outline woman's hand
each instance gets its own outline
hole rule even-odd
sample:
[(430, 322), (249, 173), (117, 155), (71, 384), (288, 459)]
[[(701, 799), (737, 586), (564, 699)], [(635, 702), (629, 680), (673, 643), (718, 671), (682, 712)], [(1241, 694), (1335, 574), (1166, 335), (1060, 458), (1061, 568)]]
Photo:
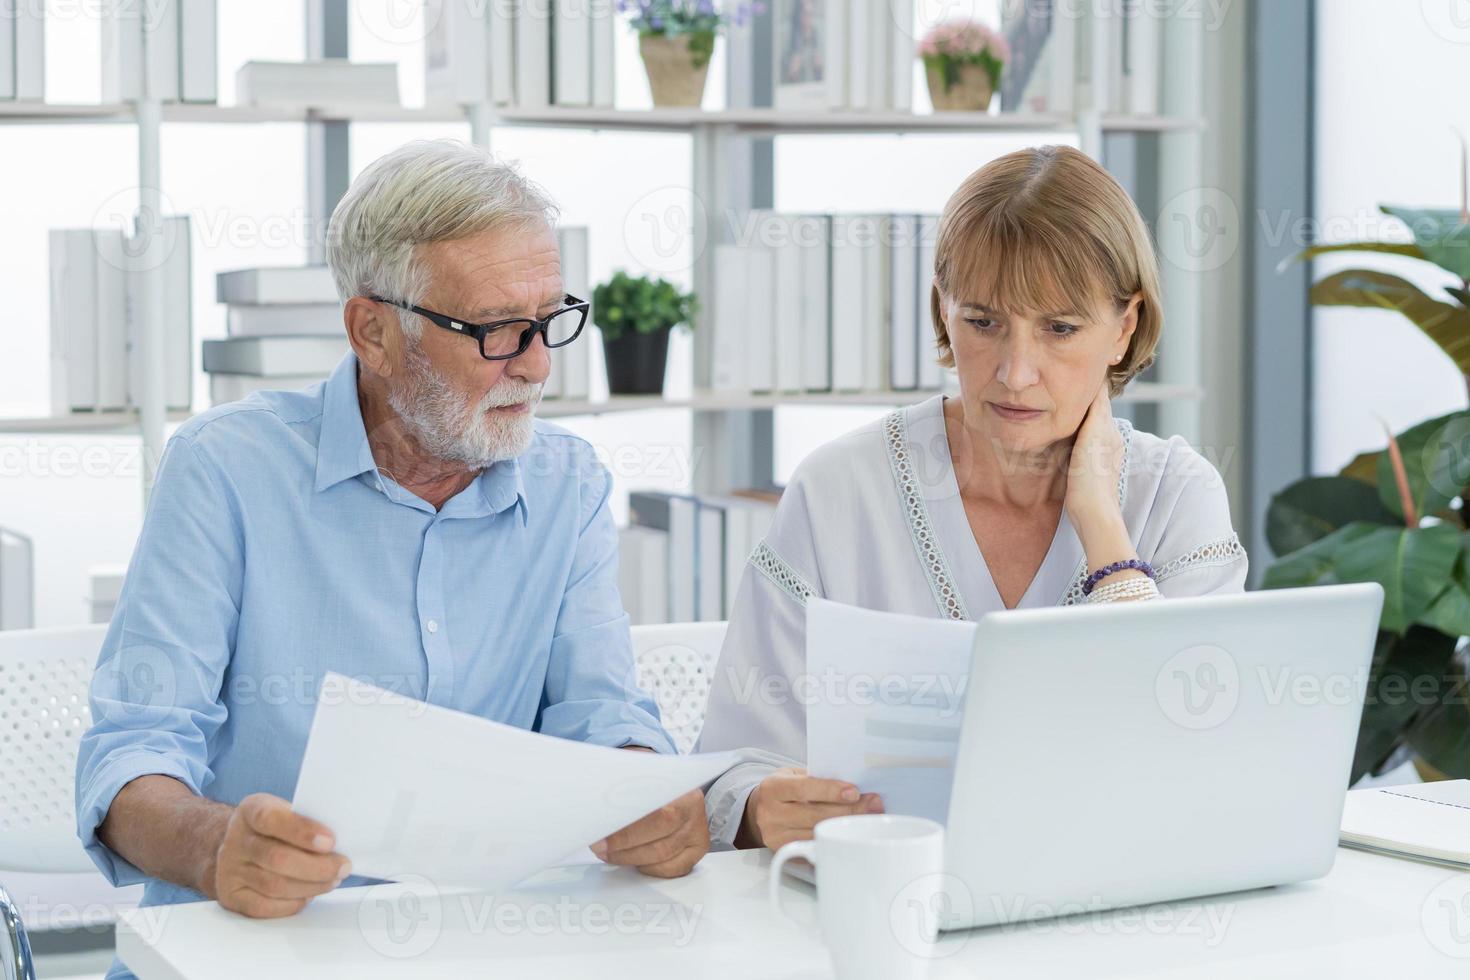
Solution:
[(760, 783), (748, 796), (741, 829), (736, 844), (742, 847), (764, 846), (774, 851), (792, 841), (812, 839), (814, 826), (822, 820), (843, 815), (883, 812), (882, 800), (875, 794), (861, 794), (856, 786), (846, 782), (812, 777), (803, 769), (788, 768), (774, 772)]
[(1112, 416), (1107, 384), (1104, 383), (1091, 404), (1077, 432), (1071, 453), (1064, 504), (1068, 517), (1084, 547), (1090, 568), (1099, 568), (1116, 561), (1136, 557), (1126, 529), (1119, 502), (1118, 488), (1122, 473), (1125, 445)]

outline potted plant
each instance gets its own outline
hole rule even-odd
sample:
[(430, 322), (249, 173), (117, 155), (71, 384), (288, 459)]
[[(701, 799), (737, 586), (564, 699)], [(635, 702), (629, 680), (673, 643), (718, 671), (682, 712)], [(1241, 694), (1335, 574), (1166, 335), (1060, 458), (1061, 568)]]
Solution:
[[(1470, 495), (1470, 411), (1460, 410), (1388, 436), (1386, 449), (1358, 456), (1336, 476), (1304, 478), (1272, 499), (1267, 516), (1267, 538), (1278, 558), (1265, 575), (1266, 588), (1377, 580), (1386, 591), (1351, 779), (1383, 772), (1411, 758), (1424, 778), (1470, 777), (1470, 682), (1465, 653), (1456, 651), (1461, 638), (1470, 634), (1470, 524), (1464, 502)], [(1382, 207), (1409, 225), (1413, 243), (1362, 242), (1320, 246), (1305, 250), (1298, 258), (1348, 251), (1384, 253), (1425, 261), (1453, 274), (1459, 284), (1444, 287), (1445, 297), (1428, 294), (1401, 277), (1372, 269), (1348, 269), (1315, 282), (1310, 295), (1316, 305), (1376, 308), (1396, 312), (1423, 330), (1470, 379), (1470, 208), (1459, 211)]]
[(666, 280), (631, 276), (619, 269), (610, 280), (595, 287), (593, 294), (593, 318), (602, 333), (610, 394), (660, 394), (663, 389), (669, 333), (676, 326), (692, 327), (698, 308), (697, 298), (691, 293), (683, 293)]
[(940, 23), (927, 32), (918, 45), (918, 54), (924, 65), (932, 103), (935, 111), (984, 111), (988, 109), (993, 93), (998, 89), (1004, 67), (1010, 56), (1009, 44), (1003, 35), (976, 21), (953, 20)]
[(741, 27), (748, 16), (764, 9), (760, 3), (740, 3), (730, 12), (722, 11), (716, 0), (619, 0), (618, 11), (631, 15), (631, 25), (639, 34), (640, 51), (648, 77), (654, 105), (661, 107), (700, 107), (716, 34), (732, 23)]

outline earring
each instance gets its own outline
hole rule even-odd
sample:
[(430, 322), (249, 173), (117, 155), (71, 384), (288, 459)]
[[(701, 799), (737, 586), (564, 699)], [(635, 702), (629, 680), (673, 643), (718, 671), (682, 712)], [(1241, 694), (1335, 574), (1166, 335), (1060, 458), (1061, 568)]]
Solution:
[(1122, 356), (1118, 355), (1113, 358), (1112, 363), (1116, 364), (1121, 362)]

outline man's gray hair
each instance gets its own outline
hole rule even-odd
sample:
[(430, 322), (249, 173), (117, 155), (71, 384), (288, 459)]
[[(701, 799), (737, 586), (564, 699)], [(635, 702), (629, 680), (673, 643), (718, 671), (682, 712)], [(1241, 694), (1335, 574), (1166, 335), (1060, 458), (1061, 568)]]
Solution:
[[(457, 240), (502, 227), (533, 224), (540, 219), (554, 225), (558, 211), (548, 194), (521, 174), (513, 164), (496, 159), (486, 151), (458, 140), (412, 141), (377, 159), (357, 177), (332, 213), (327, 232), (327, 259), (341, 300), (373, 294), (418, 305), (429, 287), (429, 273), (418, 246), (436, 242)], [(411, 340), (419, 337), (423, 320), (408, 311), (399, 310), (400, 323)]]

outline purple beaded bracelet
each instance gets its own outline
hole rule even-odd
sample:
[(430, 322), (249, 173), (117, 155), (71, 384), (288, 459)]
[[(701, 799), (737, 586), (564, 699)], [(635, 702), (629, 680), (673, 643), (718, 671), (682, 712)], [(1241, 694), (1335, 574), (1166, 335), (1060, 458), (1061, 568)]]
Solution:
[(1154, 568), (1147, 562), (1140, 559), (1131, 559), (1113, 563), (1095, 571), (1084, 581), (1082, 588), (1082, 596), (1088, 596), (1102, 579), (1117, 572), (1127, 570), (1136, 570), (1141, 572), (1151, 579), (1156, 579)]

